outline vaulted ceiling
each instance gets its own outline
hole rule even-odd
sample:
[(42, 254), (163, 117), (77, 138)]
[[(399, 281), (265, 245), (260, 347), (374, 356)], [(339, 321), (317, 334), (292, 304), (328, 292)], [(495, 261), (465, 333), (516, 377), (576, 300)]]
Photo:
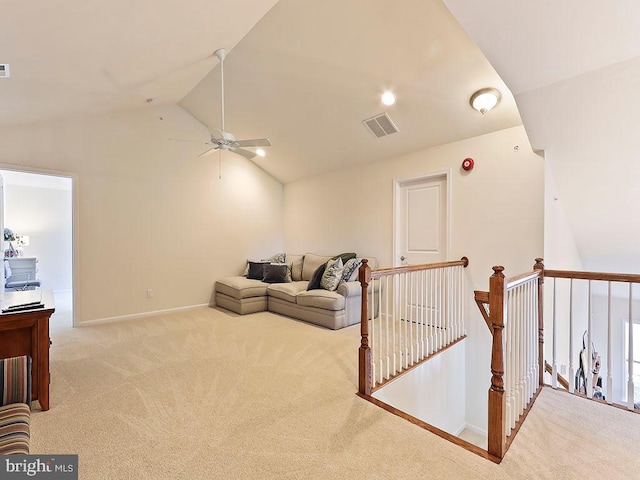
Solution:
[[(4, 113), (0, 124), (33, 122), (59, 117), (147, 107), (146, 99), (153, 98), (153, 104), (178, 103), (211, 130), (220, 128), (219, 64), (212, 51), (224, 46), (229, 52), (225, 62), (226, 98), (226, 129), (240, 138), (269, 137), (273, 144), (260, 166), (283, 183), (327, 171), (372, 161), (521, 124), (512, 95), (481, 52), (440, 0), (352, 0), (348, 2), (337, 0), (194, 0), (187, 2), (68, 0), (62, 3), (37, 0), (3, 5), (0, 21), (0, 45), (10, 45), (0, 63), (11, 64), (11, 79), (0, 79), (0, 100)], [(469, 107), (469, 97), (477, 88), (497, 87), (504, 93), (501, 105), (484, 118)], [(386, 111), (400, 132), (378, 140), (366, 129), (361, 121)], [(393, 89), (399, 98), (395, 106), (384, 108), (379, 99), (384, 89)]]

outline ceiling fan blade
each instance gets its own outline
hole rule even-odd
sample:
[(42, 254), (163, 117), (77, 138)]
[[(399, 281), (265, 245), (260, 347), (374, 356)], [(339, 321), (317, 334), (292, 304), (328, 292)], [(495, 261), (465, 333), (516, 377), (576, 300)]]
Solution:
[(267, 147), (271, 146), (270, 140), (266, 138), (261, 139), (239, 140), (235, 141), (238, 147)]
[(219, 147), (217, 146), (214, 147), (209, 149), (199, 155), (199, 157), (202, 157), (207, 156), (211, 154), (216, 150), (218, 150)]
[(230, 148), (230, 152), (231, 151), (238, 154), (243, 156), (248, 159), (253, 159), (257, 154), (254, 152), (241, 148)]

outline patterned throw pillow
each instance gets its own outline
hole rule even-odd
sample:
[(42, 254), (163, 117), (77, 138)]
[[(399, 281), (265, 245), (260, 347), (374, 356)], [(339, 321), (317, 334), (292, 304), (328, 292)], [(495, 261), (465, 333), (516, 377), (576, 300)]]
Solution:
[(285, 263), (286, 259), (286, 254), (284, 253), (280, 253), (273, 255), (270, 257), (262, 259), (262, 261), (266, 261), (272, 263)]
[(361, 261), (355, 258), (348, 260), (344, 265), (344, 271), (341, 280), (342, 282), (346, 282), (351, 281), (352, 274), (358, 270), (361, 265)]
[(327, 266), (323, 274), (320, 284), (323, 289), (330, 291), (336, 290), (341, 280), (344, 269), (342, 261), (343, 259), (339, 258), (334, 260), (330, 260), (327, 262)]

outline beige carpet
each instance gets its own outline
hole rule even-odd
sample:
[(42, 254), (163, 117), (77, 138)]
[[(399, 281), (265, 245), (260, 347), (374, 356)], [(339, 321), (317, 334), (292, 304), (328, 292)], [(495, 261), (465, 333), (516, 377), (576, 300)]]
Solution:
[(493, 464), (356, 397), (356, 362), (359, 325), (335, 332), (267, 313), (238, 317), (208, 307), (182, 313), (98, 326), (72, 329), (58, 324), (52, 331), (51, 411), (34, 411), (32, 427), (32, 453), (79, 453), (80, 479), (375, 479), (426, 478), (431, 479), (640, 478), (640, 456), (634, 446), (640, 445), (640, 416), (544, 389), (501, 466)]

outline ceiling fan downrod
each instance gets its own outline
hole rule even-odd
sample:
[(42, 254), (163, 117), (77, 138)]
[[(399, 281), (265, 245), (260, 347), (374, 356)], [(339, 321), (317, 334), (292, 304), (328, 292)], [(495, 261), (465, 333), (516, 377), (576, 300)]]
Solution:
[(225, 107), (224, 102), (224, 59), (226, 55), (226, 49), (220, 48), (215, 51), (214, 54), (220, 61), (221, 79), (221, 129), (223, 133), (225, 131), (224, 114)]

